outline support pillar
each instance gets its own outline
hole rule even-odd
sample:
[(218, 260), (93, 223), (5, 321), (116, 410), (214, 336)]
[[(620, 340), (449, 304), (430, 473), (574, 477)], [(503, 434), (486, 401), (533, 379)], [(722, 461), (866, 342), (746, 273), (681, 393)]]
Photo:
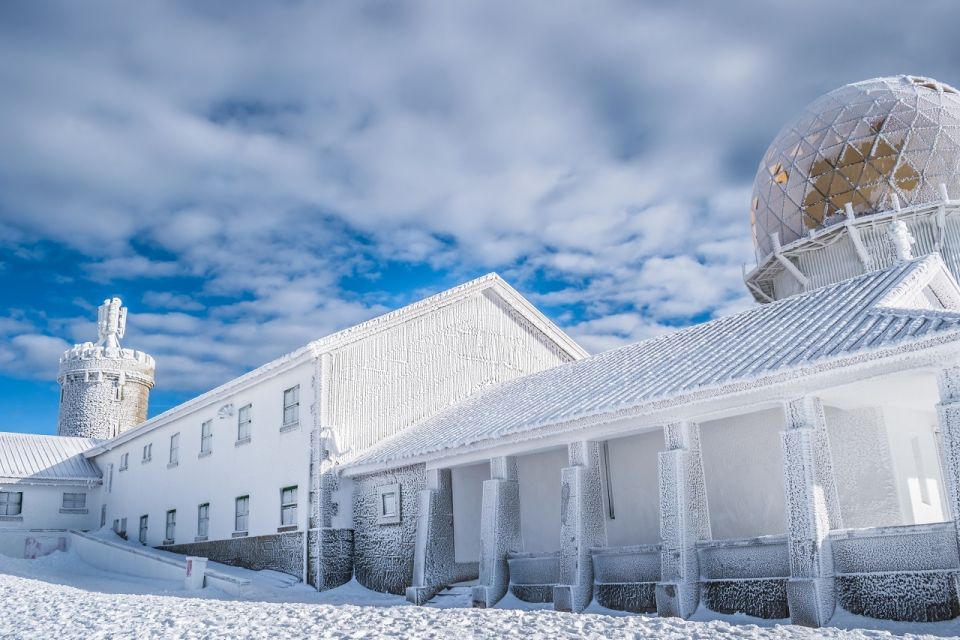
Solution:
[(472, 601), (474, 607), (486, 608), (495, 605), (507, 592), (509, 584), (508, 552), (522, 550), (522, 542), (520, 526), (520, 506), (517, 459), (511, 455), (491, 459), (491, 479), (483, 483), (480, 568), (479, 584), (472, 588)]
[(592, 547), (606, 546), (607, 540), (603, 507), (601, 477), (601, 442), (579, 441), (568, 445), (569, 466), (561, 471), (561, 537), (560, 582), (554, 589), (554, 606), (557, 611), (580, 612), (589, 605), (593, 595), (593, 566), (590, 551)]
[(791, 620), (795, 624), (818, 628), (828, 623), (833, 614), (836, 603), (834, 584), (833, 559), (828, 535), (830, 530), (842, 527), (823, 408), (819, 398), (803, 397), (785, 402), (786, 431), (781, 434), (785, 471), (785, 499), (787, 511), (789, 553), (791, 576), (787, 584), (787, 597)]
[(938, 374), (938, 382), (940, 401), (937, 405), (939, 428), (939, 445), (943, 478), (945, 485), (948, 516), (954, 523), (957, 529), (958, 545), (960, 545), (960, 367), (949, 367), (941, 370)]
[(702, 463), (698, 424), (688, 421), (666, 424), (664, 431), (666, 450), (659, 454), (659, 472), (661, 531), (661, 581), (656, 585), (655, 594), (658, 615), (662, 617), (674, 617), (689, 618), (699, 605), (699, 566), (696, 548), (696, 541), (710, 539), (711, 535)]
[(431, 469), (426, 471), (426, 489), (419, 491), (420, 507), (417, 525), (414, 560), (413, 585), (406, 589), (406, 599), (416, 605), (426, 604), (436, 593), (447, 585), (455, 567), (454, 544), (452, 481), (450, 469)]

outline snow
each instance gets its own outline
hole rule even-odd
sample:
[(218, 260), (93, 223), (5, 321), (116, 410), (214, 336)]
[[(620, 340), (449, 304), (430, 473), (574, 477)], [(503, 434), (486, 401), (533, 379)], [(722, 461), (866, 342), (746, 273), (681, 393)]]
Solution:
[(354, 582), (323, 593), (283, 579), (273, 572), (244, 572), (256, 588), (248, 595), (234, 599), (209, 587), (197, 592), (184, 591), (182, 583), (115, 574), (88, 565), (71, 552), (58, 552), (33, 561), (0, 557), (0, 598), (4, 603), (4, 616), (0, 617), (0, 637), (12, 639), (150, 637), (179, 638), (430, 638), (617, 638), (707, 638), (732, 639), (895, 638), (894, 633), (914, 632), (913, 638), (960, 635), (959, 622), (928, 624), (883, 623), (841, 613), (839, 627), (869, 626), (876, 630), (811, 629), (739, 616), (722, 617), (700, 610), (693, 621), (621, 614), (593, 606), (584, 614), (565, 614), (507, 599), (494, 609), (413, 607), (399, 597), (371, 592)]

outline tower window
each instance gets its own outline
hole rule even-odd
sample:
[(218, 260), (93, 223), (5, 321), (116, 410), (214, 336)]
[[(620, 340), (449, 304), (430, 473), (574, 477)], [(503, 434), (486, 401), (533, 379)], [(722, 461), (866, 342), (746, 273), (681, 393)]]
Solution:
[(170, 438), (170, 445), (168, 466), (174, 466), (178, 464), (179, 460), (179, 446), (180, 432), (173, 434)]
[(246, 535), (248, 529), (249, 507), (249, 496), (236, 497), (235, 504), (235, 534), (239, 534)]
[(283, 427), (296, 425), (299, 421), (299, 384), (283, 392)]
[(200, 451), (201, 455), (212, 453), (212, 428), (213, 420), (207, 420), (201, 424), (201, 446)]
[(164, 544), (172, 544), (175, 539), (176, 517), (176, 510), (167, 510), (166, 515), (165, 537)]
[(0, 491), (0, 516), (20, 516), (22, 512), (22, 492), (4, 492)]
[(238, 421), (237, 442), (244, 442), (249, 440), (251, 435), (252, 413), (252, 404), (247, 404), (239, 409), (238, 414)]
[(297, 522), (297, 486), (283, 488), (281, 491), (281, 527), (296, 526)]
[(205, 539), (208, 535), (209, 525), (209, 503), (203, 503), (198, 506), (198, 520), (197, 537)]

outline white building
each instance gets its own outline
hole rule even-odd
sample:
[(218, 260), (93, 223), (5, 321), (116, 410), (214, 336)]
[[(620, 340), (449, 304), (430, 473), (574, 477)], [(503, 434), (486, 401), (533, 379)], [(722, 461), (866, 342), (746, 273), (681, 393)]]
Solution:
[[(593, 599), (610, 608), (687, 617), (698, 607), (823, 626), (837, 608), (887, 619), (940, 620), (958, 616), (960, 481), (960, 233), (953, 229), (960, 191), (960, 94), (930, 79), (902, 76), (849, 85), (819, 99), (779, 134), (758, 171), (751, 211), (759, 260), (746, 282), (761, 304), (749, 310), (590, 357), (496, 276), (488, 276), (306, 346), (137, 426), (68, 413), (62, 434), (76, 421), (118, 431), (84, 449), (99, 522), (76, 523), (58, 514), (50, 528), (108, 525), (145, 544), (300, 576), (322, 590), (350, 580), (423, 603), (451, 585), (471, 579), (474, 605), (492, 606), (506, 594), (578, 612)], [(133, 378), (118, 366), (78, 366), (67, 356), (66, 377), (94, 388), (76, 406), (100, 415), (104, 394)], [(102, 315), (100, 352), (92, 345), (73, 350), (98, 360), (117, 358), (123, 313), (109, 301)], [(21, 473), (2, 486), (2, 496), (23, 485), (18, 505), (24, 519), (7, 536), (25, 535), (27, 508), (44, 509)], [(152, 386), (152, 359), (133, 351), (126, 360), (140, 364), (135, 389)], [(146, 396), (113, 392), (113, 402), (145, 406)], [(55, 437), (35, 441), (44, 450)]]

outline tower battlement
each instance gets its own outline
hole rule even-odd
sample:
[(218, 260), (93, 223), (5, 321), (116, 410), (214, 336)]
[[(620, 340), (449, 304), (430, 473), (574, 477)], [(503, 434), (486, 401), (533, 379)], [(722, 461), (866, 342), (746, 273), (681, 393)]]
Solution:
[(58, 435), (103, 438), (112, 437), (146, 420), (150, 389), (154, 386), (155, 361), (152, 356), (142, 351), (121, 347), (119, 339), (124, 335), (127, 311), (119, 298), (106, 299), (98, 312), (98, 343), (87, 342), (76, 345), (64, 352), (60, 358), (58, 380), (61, 387), (61, 395), (58, 428)]

